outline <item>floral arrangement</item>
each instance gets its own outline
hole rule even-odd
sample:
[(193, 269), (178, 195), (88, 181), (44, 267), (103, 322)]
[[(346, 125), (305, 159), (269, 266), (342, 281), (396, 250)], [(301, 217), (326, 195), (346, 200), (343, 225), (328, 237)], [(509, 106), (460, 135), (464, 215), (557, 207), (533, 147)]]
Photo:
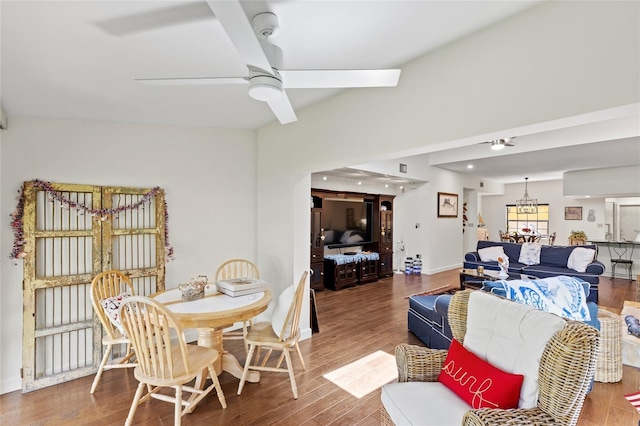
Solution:
[(582, 239), (587, 240), (587, 237), (584, 231), (578, 231), (572, 230), (570, 234), (570, 238), (578, 239)]
[(532, 229), (530, 228), (525, 228), (527, 227), (523, 228), (522, 227), (522, 232), (524, 233), (528, 233), (532, 232)]
[[(128, 210), (144, 208), (145, 205), (151, 202), (151, 199), (161, 191), (160, 187), (155, 187), (145, 194), (135, 203), (114, 208), (97, 209), (88, 207), (69, 198), (64, 196), (62, 192), (55, 190), (50, 182), (42, 181), (35, 178), (32, 182), (36, 187), (47, 193), (49, 201), (57, 201), (67, 209), (72, 208), (95, 216), (99, 216), (102, 221), (106, 220), (108, 216)], [(25, 258), (28, 254), (22, 249), (26, 243), (24, 236), (23, 221), (25, 202), (24, 187), (18, 190), (19, 195), (18, 199), (18, 203), (13, 213), (11, 213), (11, 225), (14, 236), (13, 248), (9, 256), (12, 259), (20, 259)], [(168, 261), (174, 258), (174, 248), (169, 244), (168, 233), (168, 210), (166, 202), (164, 204), (165, 230), (165, 260)]]

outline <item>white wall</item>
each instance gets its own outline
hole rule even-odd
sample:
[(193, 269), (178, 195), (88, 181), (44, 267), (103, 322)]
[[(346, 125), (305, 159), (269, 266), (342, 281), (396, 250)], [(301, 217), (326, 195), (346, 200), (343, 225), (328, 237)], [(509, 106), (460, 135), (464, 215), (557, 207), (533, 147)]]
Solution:
[[(476, 246), (477, 190), (468, 188), (477, 178), (426, 165), (422, 166), (428, 171), (429, 182), (416, 189), (397, 196), (394, 202), (394, 242), (403, 241), (405, 246), (405, 256), (414, 256), (421, 253), (423, 260), (423, 273), (430, 274), (461, 266), (465, 252)], [(458, 216), (454, 218), (443, 218), (437, 216), (437, 206), (438, 192), (442, 192), (458, 194)], [(466, 196), (469, 201), (468, 221), (474, 224), (463, 233), (462, 216), (462, 205)]]
[[(393, 264), (395, 269), (400, 265), (399, 270), (404, 272), (404, 261), (407, 256), (415, 259), (417, 254), (420, 254), (423, 261), (422, 266), (422, 273), (427, 273), (430, 267), (431, 257), (428, 242), (433, 235), (429, 218), (432, 208), (429, 203), (431, 193), (428, 183), (414, 190), (399, 194), (394, 198), (393, 221), (394, 233), (393, 237), (394, 243), (394, 253)], [(399, 241), (405, 246), (404, 254), (398, 250)], [(420, 225), (416, 229), (416, 224)]]
[[(465, 188), (464, 187), (460, 214), (463, 215), (463, 227), (464, 231), (463, 238), (463, 252), (473, 251), (477, 247), (478, 205), (478, 191), (475, 189)], [(466, 203), (467, 210), (466, 215), (467, 218), (466, 227), (464, 221), (464, 203)]]
[[(563, 190), (565, 195), (583, 196), (587, 195), (594, 196), (602, 196), (611, 197), (615, 196), (622, 197), (634, 196), (640, 193), (640, 166), (629, 166), (627, 167), (606, 168), (587, 170), (568, 171), (563, 174)], [(629, 153), (630, 156), (639, 157), (637, 153)]]
[(205, 274), (212, 277), (218, 265), (227, 258), (238, 257), (256, 259), (256, 144), (254, 131), (109, 123), (11, 118), (11, 126), (2, 132), (0, 187), (2, 243), (0, 301), (2, 324), (0, 331), (0, 356), (2, 360), (0, 376), (0, 393), (21, 389), (19, 370), (21, 366), (22, 330), (22, 262), (14, 262), (6, 257), (11, 250), (9, 215), (15, 208), (17, 191), (23, 182), (37, 178), (53, 182), (138, 187), (160, 186), (165, 190), (169, 213), (169, 240), (175, 248), (176, 259), (166, 265), (166, 286), (171, 288), (197, 274)]

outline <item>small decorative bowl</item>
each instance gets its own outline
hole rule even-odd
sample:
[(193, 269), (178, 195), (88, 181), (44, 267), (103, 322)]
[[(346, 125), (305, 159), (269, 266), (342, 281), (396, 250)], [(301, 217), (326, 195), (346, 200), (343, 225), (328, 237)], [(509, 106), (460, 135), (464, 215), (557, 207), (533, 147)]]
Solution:
[(181, 299), (184, 301), (191, 301), (203, 298), (204, 296), (204, 288), (198, 288), (193, 286), (189, 283), (183, 283), (178, 286), (182, 294)]
[(181, 299), (184, 301), (191, 301), (200, 299), (204, 297), (204, 293), (205, 285), (203, 285), (199, 282), (191, 282), (187, 283), (179, 284), (178, 288), (182, 294)]

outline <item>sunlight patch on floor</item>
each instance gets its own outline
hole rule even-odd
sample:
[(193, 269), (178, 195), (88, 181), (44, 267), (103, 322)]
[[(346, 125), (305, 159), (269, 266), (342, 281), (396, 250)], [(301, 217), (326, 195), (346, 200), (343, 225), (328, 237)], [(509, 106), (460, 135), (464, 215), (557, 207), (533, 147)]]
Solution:
[(394, 356), (380, 350), (375, 352), (328, 373), (323, 376), (325, 378), (359, 399), (386, 384), (397, 379), (397, 368)]

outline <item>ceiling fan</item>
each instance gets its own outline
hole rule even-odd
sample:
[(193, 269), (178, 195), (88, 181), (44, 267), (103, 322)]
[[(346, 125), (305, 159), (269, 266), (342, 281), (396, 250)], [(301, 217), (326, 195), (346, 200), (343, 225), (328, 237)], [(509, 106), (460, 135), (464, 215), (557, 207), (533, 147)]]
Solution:
[(401, 69), (351, 70), (282, 70), (282, 50), (276, 45), (270, 42), (269, 38), (278, 31), (279, 25), (277, 16), (269, 12), (257, 14), (250, 22), (238, 0), (212, 0), (207, 3), (220, 23), (248, 68), (248, 75), (236, 77), (176, 78), (136, 79), (139, 83), (151, 85), (235, 84), (249, 84), (248, 94), (254, 99), (266, 102), (282, 125), (298, 120), (284, 88), (344, 88), (367, 87), (392, 87), (397, 85)]
[(487, 143), (491, 144), (491, 149), (496, 151), (502, 149), (506, 146), (513, 146), (517, 145), (512, 141), (517, 137), (509, 137), (511, 138), (507, 138), (492, 140), (493, 141), (480, 142), (483, 143)]

